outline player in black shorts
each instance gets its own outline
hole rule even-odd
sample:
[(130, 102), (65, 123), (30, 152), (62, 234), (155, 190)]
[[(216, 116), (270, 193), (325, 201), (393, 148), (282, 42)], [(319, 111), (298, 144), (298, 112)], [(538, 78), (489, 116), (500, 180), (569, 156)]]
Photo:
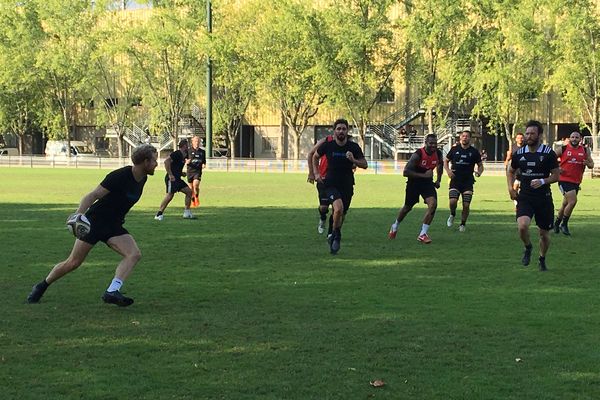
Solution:
[[(325, 190), (333, 208), (333, 231), (329, 241), (331, 254), (337, 254), (340, 248), (341, 238), (341, 228), (353, 196), (354, 174), (353, 170), (355, 166), (366, 169), (368, 165), (360, 146), (354, 142), (348, 140), (348, 133), (349, 125), (347, 120), (339, 119), (333, 123), (334, 133), (334, 140), (324, 142), (315, 152), (312, 159), (315, 181), (324, 184)], [(319, 172), (319, 160), (322, 156), (327, 156), (327, 174), (323, 177)]]
[(191, 206), (195, 207), (199, 206), (199, 188), (203, 169), (206, 165), (206, 155), (205, 150), (200, 147), (200, 139), (197, 135), (191, 138), (191, 146), (188, 150), (187, 177), (188, 184), (191, 184), (192, 194)]
[(141, 257), (141, 253), (134, 239), (123, 226), (125, 216), (131, 208), (140, 199), (148, 175), (153, 175), (157, 164), (157, 150), (150, 145), (146, 144), (134, 149), (131, 158), (134, 166), (127, 166), (113, 171), (107, 175), (97, 188), (83, 197), (76, 211), (79, 215), (85, 213), (91, 224), (91, 229), (88, 234), (76, 240), (69, 256), (66, 260), (59, 263), (51, 270), (46, 279), (34, 286), (27, 299), (28, 303), (38, 303), (49, 285), (80, 266), (98, 241), (104, 242), (112, 249), (123, 257), (116, 270), (114, 278), (102, 297), (103, 301), (121, 306), (128, 306), (133, 303), (133, 299), (123, 296), (120, 291), (121, 286)]
[(162, 221), (164, 217), (164, 211), (177, 192), (181, 192), (185, 194), (185, 208), (183, 214), (183, 218), (188, 219), (195, 219), (190, 209), (192, 194), (192, 189), (182, 180), (183, 170), (188, 154), (188, 141), (184, 139), (179, 142), (179, 150), (172, 152), (168, 158), (164, 162), (165, 168), (167, 172), (165, 178), (166, 194), (160, 205), (159, 209), (154, 218), (157, 220)]
[[(473, 196), (474, 176), (478, 177), (482, 174), (484, 169), (482, 160), (479, 151), (470, 144), (471, 138), (471, 131), (462, 131), (459, 137), (459, 143), (452, 147), (444, 160), (444, 167), (450, 179), (449, 190), (449, 201), (450, 215), (447, 221), (447, 226), (452, 227), (455, 218), (458, 200), (461, 195), (463, 205), (461, 217), (461, 223), (459, 226), (459, 231), (464, 232), (466, 227), (466, 223), (470, 210), (470, 204)], [(477, 164), (477, 171), (474, 171)]]
[[(419, 201), (419, 197), (422, 197), (427, 205), (427, 210), (423, 219), (422, 229), (417, 239), (420, 243), (430, 244), (432, 241), (428, 234), (428, 230), (433, 219), (437, 208), (437, 189), (439, 188), (443, 172), (442, 152), (437, 148), (437, 136), (434, 134), (428, 134), (425, 139), (425, 146), (419, 149), (412, 154), (404, 169), (403, 174), (407, 179), (405, 194), (405, 201), (403, 206), (399, 211), (397, 218), (392, 225), (388, 234), (389, 239), (395, 239), (399, 225), (407, 215)], [(433, 171), (436, 170), (436, 180), (434, 184), (433, 180)]]
[[(549, 232), (553, 227), (554, 220), (553, 216), (554, 208), (550, 184), (557, 182), (559, 178), (559, 167), (555, 152), (548, 146), (540, 142), (540, 137), (544, 131), (540, 122), (531, 120), (526, 124), (525, 139), (526, 145), (516, 151), (512, 156), (511, 162), (507, 169), (507, 182), (509, 195), (512, 200), (517, 200), (517, 209), (516, 213), (519, 235), (525, 246), (522, 263), (525, 267), (530, 263), (532, 248), (529, 231), (529, 226), (534, 216), (539, 229), (540, 245), (539, 267), (541, 272), (547, 270), (545, 259), (550, 243), (550, 237)], [(521, 180), (520, 190), (518, 194), (514, 187), (515, 175), (519, 169)]]
[[(319, 222), (317, 227), (317, 231), (319, 234), (323, 234), (325, 229), (325, 220), (326, 222), (330, 203), (323, 183), (317, 182), (316, 185), (319, 203)], [(313, 168), (312, 158), (319, 147), (325, 142), (334, 140), (332, 135), (327, 135), (326, 137), (319, 140), (307, 154), (308, 174), (307, 183), (314, 184), (315, 180), (315, 176)], [(319, 160), (319, 175), (326, 175), (327, 167), (327, 159), (324, 155)], [(333, 215), (331, 215), (329, 219), (328, 238), (331, 234), (333, 225)]]

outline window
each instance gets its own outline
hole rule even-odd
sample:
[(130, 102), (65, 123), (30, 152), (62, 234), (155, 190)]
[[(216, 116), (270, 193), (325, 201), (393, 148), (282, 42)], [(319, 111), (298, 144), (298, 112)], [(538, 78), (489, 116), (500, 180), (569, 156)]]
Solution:
[(395, 99), (395, 94), (393, 88), (390, 86), (392, 85), (388, 85), (382, 89), (379, 93), (377, 99), (378, 103), (394, 103)]
[(277, 147), (277, 143), (276, 142), (277, 138), (262, 137), (262, 147), (263, 151), (276, 151)]

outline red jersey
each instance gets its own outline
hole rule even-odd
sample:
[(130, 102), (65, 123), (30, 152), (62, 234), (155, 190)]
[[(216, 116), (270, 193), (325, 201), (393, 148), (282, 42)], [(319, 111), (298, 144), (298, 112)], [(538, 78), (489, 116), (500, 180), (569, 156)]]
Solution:
[(426, 171), (435, 169), (438, 165), (440, 161), (440, 156), (439, 158), (440, 151), (438, 150), (428, 155), (424, 148), (420, 148), (420, 153), (421, 158), (417, 167), (421, 170)]
[(559, 179), (561, 181), (569, 182), (579, 184), (582, 182), (583, 174), (585, 167), (585, 161), (587, 157), (587, 150), (582, 146), (573, 147), (570, 143), (563, 147), (562, 154), (560, 158), (560, 165), (561, 171)]
[[(319, 175), (324, 178), (327, 174), (328, 163), (326, 155), (322, 155), (319, 160)], [(333, 141), (333, 135), (328, 135), (326, 138), (326, 142), (330, 142)]]

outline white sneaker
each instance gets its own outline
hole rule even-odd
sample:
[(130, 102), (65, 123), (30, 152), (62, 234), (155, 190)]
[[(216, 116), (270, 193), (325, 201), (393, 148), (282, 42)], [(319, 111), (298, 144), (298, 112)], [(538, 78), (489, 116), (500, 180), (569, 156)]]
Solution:
[(452, 227), (455, 217), (456, 216), (450, 215), (447, 221), (447, 225), (448, 227)]
[(162, 221), (164, 217), (164, 215), (162, 214), (160, 215), (155, 215), (154, 219), (160, 221)]
[(194, 215), (192, 213), (189, 209), (185, 210), (184, 209), (183, 218), (186, 219), (195, 219)]
[(323, 234), (324, 233), (324, 229), (325, 221), (320, 220), (318, 226), (318, 228), (317, 229), (319, 234)]
[(465, 232), (466, 226), (461, 224), (459, 227), (459, 232)]

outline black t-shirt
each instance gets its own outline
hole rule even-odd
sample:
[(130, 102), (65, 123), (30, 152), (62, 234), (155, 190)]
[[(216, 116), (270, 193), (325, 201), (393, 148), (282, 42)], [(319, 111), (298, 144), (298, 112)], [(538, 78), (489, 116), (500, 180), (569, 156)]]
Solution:
[(136, 181), (132, 172), (132, 166), (127, 166), (108, 173), (100, 185), (109, 191), (107, 195), (95, 202), (86, 213), (86, 215), (103, 222), (111, 221), (123, 224), (125, 216), (131, 208), (141, 197), (147, 178), (146, 176), (139, 182)]
[(202, 172), (202, 165), (206, 163), (205, 150), (199, 148), (195, 149), (191, 146), (188, 150), (188, 157), (186, 157), (190, 160), (187, 166), (187, 171)]
[(175, 150), (177, 151), (172, 152), (169, 157), (171, 158), (171, 171), (173, 175), (176, 178), (180, 178), (182, 175), (183, 168), (185, 164), (185, 159), (188, 157), (184, 157), (184, 156), (180, 150)]
[(473, 180), (473, 173), (476, 165), (482, 161), (480, 152), (471, 145), (466, 150), (459, 144), (452, 147), (446, 156), (446, 158), (451, 164), (451, 169), (455, 175), (455, 179), (462, 181), (468, 181)]
[(549, 146), (541, 143), (536, 152), (529, 152), (529, 146), (524, 146), (513, 153), (511, 161), (511, 167), (515, 170), (520, 170), (520, 194), (531, 196), (545, 196), (552, 191), (550, 185), (546, 184), (534, 190), (530, 185), (532, 180), (537, 179), (544, 179), (550, 176), (552, 170), (559, 167), (556, 154)]
[(326, 141), (317, 149), (317, 153), (321, 156), (326, 156), (327, 160), (327, 174), (324, 181), (326, 186), (335, 186), (340, 185), (342, 186), (354, 184), (354, 175), (353, 173), (354, 163), (346, 158), (346, 153), (350, 150), (356, 160), (365, 158), (359, 145), (349, 140), (342, 146), (339, 146), (334, 139), (333, 141)]

